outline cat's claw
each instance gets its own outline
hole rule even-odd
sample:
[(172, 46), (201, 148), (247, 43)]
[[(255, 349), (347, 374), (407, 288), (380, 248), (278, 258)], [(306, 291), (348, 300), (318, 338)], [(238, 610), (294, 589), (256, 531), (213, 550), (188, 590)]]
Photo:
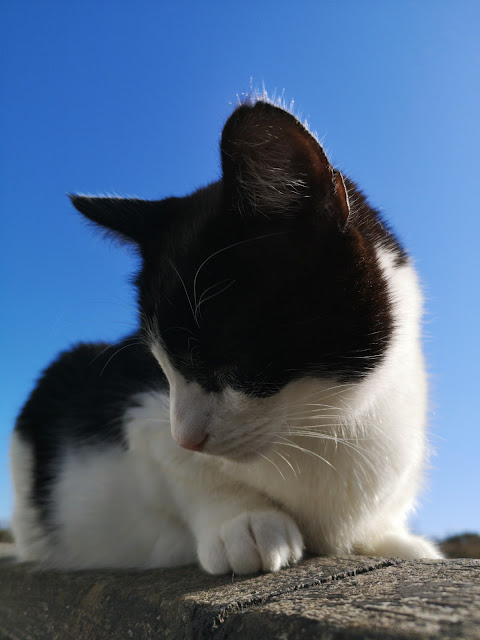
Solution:
[(245, 512), (222, 525), (218, 535), (199, 547), (199, 559), (203, 568), (210, 573), (221, 574), (232, 572), (239, 574), (247, 574), (261, 571), (276, 571), (301, 559), (303, 551), (303, 542), (301, 534), (293, 520), (287, 515), (275, 510)]

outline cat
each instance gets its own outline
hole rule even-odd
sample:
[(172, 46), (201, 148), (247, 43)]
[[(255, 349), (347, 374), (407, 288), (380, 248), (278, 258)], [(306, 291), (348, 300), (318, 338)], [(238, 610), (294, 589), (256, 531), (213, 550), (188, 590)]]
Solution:
[(275, 571), (299, 561), (304, 554), (360, 554), (409, 558), (442, 558), (433, 543), (408, 531), (406, 520), (421, 484), (426, 451), (426, 375), (420, 340), (422, 297), (411, 257), (355, 184), (332, 166), (316, 137), (289, 110), (263, 99), (247, 99), (237, 106), (226, 123), (221, 138), (222, 179), (185, 197), (170, 197), (159, 201), (71, 195), (73, 206), (98, 227), (138, 250), (142, 265), (136, 278), (140, 329), (117, 345), (81, 344), (63, 354), (46, 369), (18, 418), (11, 442), (11, 462), (15, 493), (13, 528), (20, 559), (60, 568), (115, 567), (170, 567), (196, 562), (210, 574)]

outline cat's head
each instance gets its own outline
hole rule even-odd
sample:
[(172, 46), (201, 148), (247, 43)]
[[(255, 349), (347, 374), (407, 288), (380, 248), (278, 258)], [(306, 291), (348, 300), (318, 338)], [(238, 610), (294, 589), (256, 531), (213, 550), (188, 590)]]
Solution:
[[(265, 102), (239, 105), (225, 125), (221, 141), (222, 179), (186, 197), (152, 201), (101, 197), (71, 196), (74, 206), (91, 220), (138, 247), (143, 263), (137, 279), (142, 330), (170, 382), (172, 433), (183, 447), (231, 457), (247, 457), (268, 447), (289, 406), (298, 401), (299, 388), (312, 393), (316, 383), (328, 387), (360, 381), (382, 359), (392, 332), (392, 315), (385, 280), (377, 260), (376, 247), (389, 234), (361, 194), (333, 168), (316, 138), (291, 113)], [(348, 193), (358, 201), (351, 211)]]

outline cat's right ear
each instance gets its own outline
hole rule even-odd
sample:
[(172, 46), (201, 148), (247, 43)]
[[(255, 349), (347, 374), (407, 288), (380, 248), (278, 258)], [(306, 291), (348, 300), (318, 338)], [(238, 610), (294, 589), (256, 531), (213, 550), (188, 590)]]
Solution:
[(151, 236), (153, 228), (162, 216), (162, 201), (152, 201), (137, 199), (110, 197), (97, 197), (69, 194), (70, 199), (75, 208), (87, 218), (108, 233), (121, 240), (139, 245), (145, 244)]
[(334, 169), (321, 145), (302, 123), (289, 112), (275, 105), (260, 100), (254, 103), (246, 102), (237, 107), (226, 123), (222, 135), (221, 146), (224, 192), (237, 209), (244, 213), (261, 213), (270, 218), (276, 215), (295, 215), (302, 210), (315, 215), (327, 215), (337, 220), (340, 228), (344, 228), (349, 218), (350, 208), (346, 187), (341, 173)]

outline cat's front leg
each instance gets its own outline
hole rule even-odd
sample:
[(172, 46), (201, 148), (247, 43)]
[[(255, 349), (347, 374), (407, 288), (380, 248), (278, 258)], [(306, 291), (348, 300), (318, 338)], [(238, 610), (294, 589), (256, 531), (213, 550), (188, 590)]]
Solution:
[(298, 527), (290, 516), (275, 508), (266, 498), (244, 487), (223, 482), (223, 487), (203, 487), (203, 492), (198, 485), (194, 492), (189, 491), (187, 498), (182, 501), (190, 526), (196, 540), (198, 560), (203, 569), (212, 574), (223, 574), (233, 572), (239, 574), (246, 574), (261, 571), (276, 571), (300, 560), (303, 553), (303, 539)]
[(231, 572), (245, 574), (261, 571), (276, 571), (284, 567), (297, 562), (302, 558), (303, 542), (301, 534), (297, 526), (290, 516), (277, 510), (271, 510), (245, 511), (233, 518), (224, 522), (216, 530), (205, 531), (203, 536), (198, 540), (198, 556), (201, 566), (210, 573), (221, 574)]

